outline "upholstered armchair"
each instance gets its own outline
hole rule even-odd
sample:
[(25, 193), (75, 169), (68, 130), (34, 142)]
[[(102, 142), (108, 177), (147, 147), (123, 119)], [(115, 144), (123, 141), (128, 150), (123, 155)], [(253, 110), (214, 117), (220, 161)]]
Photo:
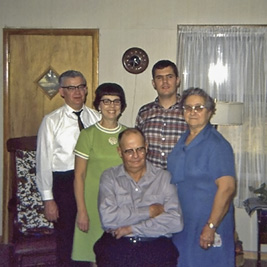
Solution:
[(30, 137), (12, 138), (7, 141), (7, 149), (10, 153), (10, 171), (12, 175), (12, 197), (9, 202), (8, 208), (12, 223), (11, 236), (13, 247), (12, 266), (56, 266), (56, 244), (53, 223), (47, 221), (43, 213), (43, 203), (39, 192), (36, 185), (35, 157), (36, 151), (36, 136), (32, 136)]

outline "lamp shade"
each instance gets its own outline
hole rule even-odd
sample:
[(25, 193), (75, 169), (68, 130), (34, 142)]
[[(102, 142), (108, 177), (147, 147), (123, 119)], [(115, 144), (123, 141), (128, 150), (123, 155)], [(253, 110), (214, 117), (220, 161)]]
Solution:
[(241, 125), (243, 120), (243, 103), (239, 102), (222, 102), (218, 101), (217, 103), (216, 101), (216, 111), (212, 118), (211, 119), (211, 124), (216, 125)]

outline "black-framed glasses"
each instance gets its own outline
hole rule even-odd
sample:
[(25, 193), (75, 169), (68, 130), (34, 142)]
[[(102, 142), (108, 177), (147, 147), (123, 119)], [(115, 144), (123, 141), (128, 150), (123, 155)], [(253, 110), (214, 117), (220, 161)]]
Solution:
[(144, 147), (139, 147), (135, 149), (127, 149), (123, 151), (123, 153), (130, 157), (131, 157), (135, 154), (133, 153), (137, 153), (139, 155), (144, 155), (146, 152), (146, 148)]
[(121, 104), (121, 100), (119, 99), (112, 100), (108, 99), (102, 99), (99, 101), (103, 102), (104, 105), (109, 105), (114, 104), (116, 106), (120, 106)]
[(69, 91), (73, 92), (77, 89), (80, 91), (85, 90), (86, 86), (86, 84), (81, 84), (77, 86), (62, 86), (62, 88), (67, 89)]
[(187, 105), (183, 106), (183, 108), (186, 113), (191, 113), (193, 110), (196, 114), (197, 113), (203, 112), (201, 111), (206, 107), (203, 105), (198, 105), (194, 106)]

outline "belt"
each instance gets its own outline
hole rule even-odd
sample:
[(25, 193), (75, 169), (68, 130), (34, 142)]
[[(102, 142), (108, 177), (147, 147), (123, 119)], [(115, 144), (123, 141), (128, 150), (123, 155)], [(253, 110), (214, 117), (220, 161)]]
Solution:
[(168, 238), (164, 236), (156, 237), (144, 237), (134, 236), (130, 237), (124, 236), (125, 237), (121, 237), (126, 240), (127, 240), (131, 243), (145, 242), (149, 242), (157, 240), (164, 238)]

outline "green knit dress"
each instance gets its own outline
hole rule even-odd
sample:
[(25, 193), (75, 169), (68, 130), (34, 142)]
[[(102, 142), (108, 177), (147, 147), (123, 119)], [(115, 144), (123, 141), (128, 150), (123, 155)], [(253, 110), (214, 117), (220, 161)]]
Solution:
[(111, 167), (121, 164), (122, 161), (117, 152), (118, 142), (118, 134), (127, 128), (120, 124), (114, 129), (103, 128), (98, 122), (88, 128), (81, 131), (78, 141), (75, 148), (75, 155), (83, 158), (88, 159), (84, 192), (87, 211), (89, 216), (90, 224), (88, 233), (82, 232), (76, 225), (75, 227), (73, 247), (72, 255), (72, 259), (76, 261), (86, 261), (95, 262), (95, 255), (93, 251), (93, 247), (95, 243), (101, 236), (103, 232), (100, 221), (97, 205), (98, 194), (100, 177), (103, 171)]

